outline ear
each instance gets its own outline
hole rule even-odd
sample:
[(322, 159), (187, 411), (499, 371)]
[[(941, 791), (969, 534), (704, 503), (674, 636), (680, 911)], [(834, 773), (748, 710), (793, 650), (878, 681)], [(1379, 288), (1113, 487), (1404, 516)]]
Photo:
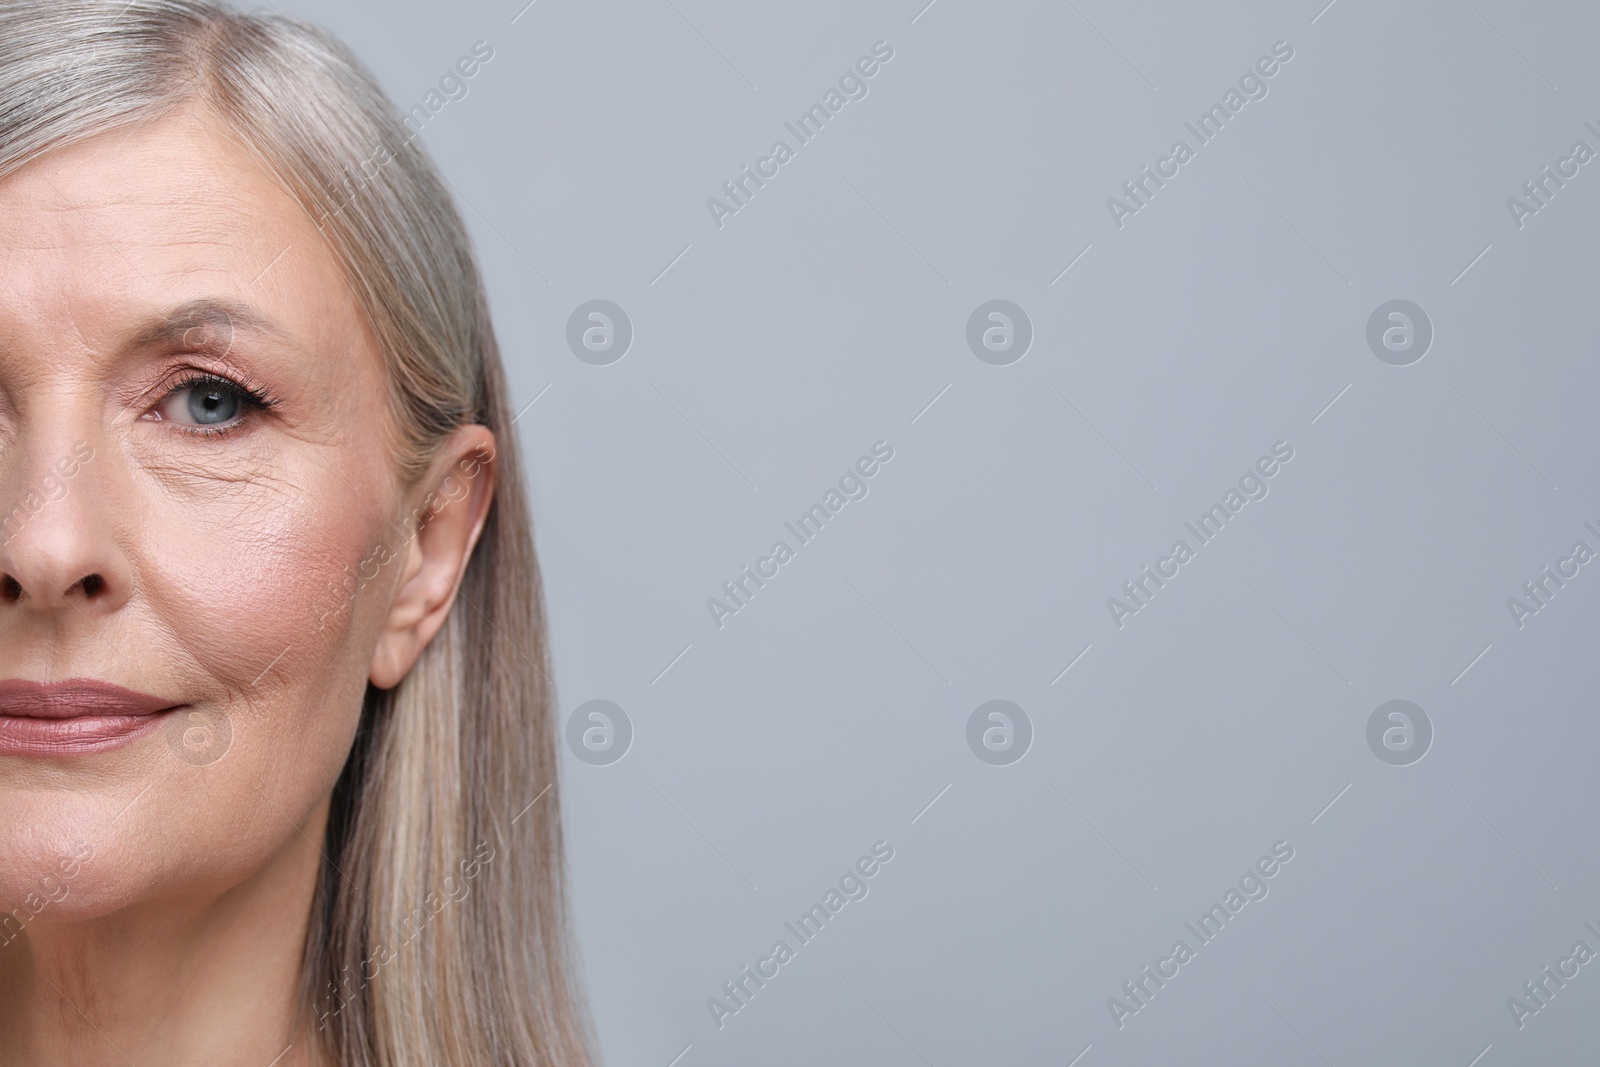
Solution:
[(493, 434), (483, 425), (469, 425), (456, 429), (425, 478), (419, 481), (408, 510), (410, 541), (401, 551), (403, 562), (398, 585), (373, 654), (369, 674), (370, 682), (381, 689), (392, 688), (404, 678), (444, 623), (456, 599), (456, 592), (482, 531), (493, 499), (496, 472)]

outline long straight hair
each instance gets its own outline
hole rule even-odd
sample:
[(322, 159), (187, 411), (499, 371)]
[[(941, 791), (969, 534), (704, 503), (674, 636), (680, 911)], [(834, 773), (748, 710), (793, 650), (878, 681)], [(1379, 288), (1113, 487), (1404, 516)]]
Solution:
[(496, 497), (446, 623), (405, 680), (389, 691), (369, 690), (353, 751), (334, 793), (322, 871), (304, 957), (303, 1017), (332, 1061), (345, 1067), (433, 1067), (444, 1064), (585, 1067), (591, 1062), (588, 1020), (577, 992), (567, 918), (556, 757), (540, 581), (500, 356), (470, 243), (444, 183), (374, 79), (344, 46), (323, 30), (282, 16), (242, 14), (208, 0), (0, 0), (0, 179), (57, 148), (194, 107), (244, 146), (317, 223), (378, 339), (388, 367), (402, 479), (413, 485), (455, 427), (478, 422), (496, 433)]

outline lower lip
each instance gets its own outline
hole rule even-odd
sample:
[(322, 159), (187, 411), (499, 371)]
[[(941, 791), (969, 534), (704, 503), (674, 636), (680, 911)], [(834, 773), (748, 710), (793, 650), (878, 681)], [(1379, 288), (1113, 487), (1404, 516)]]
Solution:
[(96, 715), (62, 719), (50, 719), (0, 715), (0, 755), (45, 756), (70, 756), (110, 751), (126, 746), (158, 728), (170, 716), (170, 711), (152, 714), (130, 715)]

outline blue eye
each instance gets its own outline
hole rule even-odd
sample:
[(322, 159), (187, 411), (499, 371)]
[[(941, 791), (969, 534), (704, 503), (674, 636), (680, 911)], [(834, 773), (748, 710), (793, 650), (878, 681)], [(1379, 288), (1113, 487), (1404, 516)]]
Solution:
[(201, 376), (182, 383), (173, 389), (155, 410), (161, 420), (199, 429), (229, 429), (251, 411), (266, 408), (270, 403), (238, 384), (213, 376)]
[(209, 426), (228, 422), (236, 417), (243, 405), (241, 398), (237, 392), (217, 386), (191, 387), (184, 391), (188, 394), (187, 411), (196, 424)]

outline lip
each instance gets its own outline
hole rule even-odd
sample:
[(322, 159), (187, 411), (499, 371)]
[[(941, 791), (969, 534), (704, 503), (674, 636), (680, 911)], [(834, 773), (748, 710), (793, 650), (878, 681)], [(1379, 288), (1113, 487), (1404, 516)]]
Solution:
[(119, 748), (154, 730), (179, 703), (94, 679), (74, 679), (50, 683), (13, 679), (0, 681), (0, 755), (27, 755), (42, 756), (84, 754)]

